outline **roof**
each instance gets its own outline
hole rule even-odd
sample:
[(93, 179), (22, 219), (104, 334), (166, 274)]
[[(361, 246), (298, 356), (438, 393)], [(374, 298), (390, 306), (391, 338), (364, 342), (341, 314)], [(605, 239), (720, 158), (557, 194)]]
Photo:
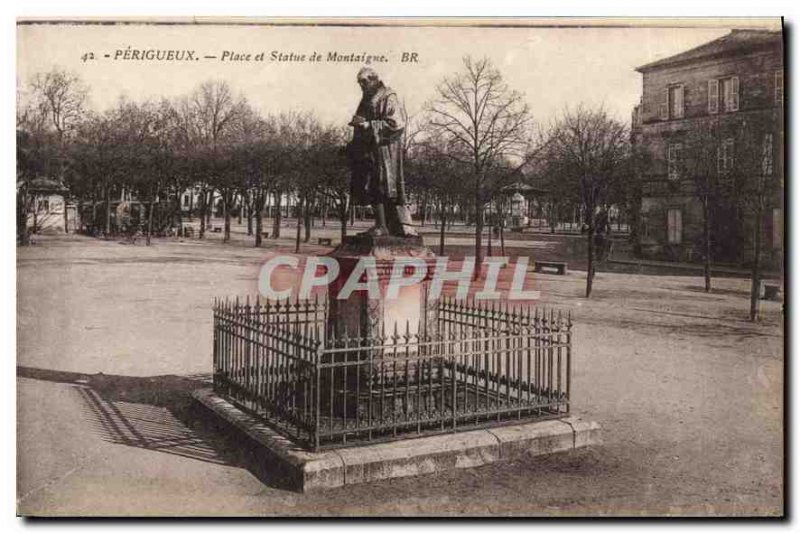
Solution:
[(63, 193), (68, 192), (68, 188), (58, 181), (54, 179), (45, 177), (38, 177), (31, 180), (28, 184), (28, 190), (31, 192), (44, 192)]
[(782, 42), (782, 31), (752, 30), (732, 30), (729, 34), (679, 54), (658, 60), (636, 68), (637, 72), (644, 72), (676, 64), (693, 61), (704, 58), (750, 51), (754, 49), (772, 46), (779, 46)]
[(524, 195), (528, 195), (543, 194), (547, 192), (546, 190), (539, 188), (533, 186), (525, 183), (519, 182), (515, 182), (517, 183), (510, 184), (502, 188), (501, 193), (520, 193)]

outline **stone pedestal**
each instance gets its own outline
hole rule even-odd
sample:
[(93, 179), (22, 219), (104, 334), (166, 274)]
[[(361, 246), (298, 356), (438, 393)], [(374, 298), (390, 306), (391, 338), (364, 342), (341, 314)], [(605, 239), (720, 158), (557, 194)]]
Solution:
[[(335, 398), (343, 386), (348, 390), (347, 413), (337, 404), (333, 410), (337, 415), (356, 416), (365, 420), (370, 416), (374, 420), (392, 417), (394, 413), (408, 412), (411, 408), (403, 402), (404, 395), (380, 390), (384, 383), (394, 386), (410, 386), (417, 373), (417, 361), (412, 358), (417, 354), (416, 335), (436, 333), (438, 301), (428, 300), (430, 280), (434, 270), (436, 255), (424, 246), (421, 237), (377, 237), (366, 235), (347, 237), (330, 255), (338, 260), (340, 272), (335, 282), (329, 285), (328, 296), (329, 309), (327, 329), (335, 345), (342, 346), (342, 339), (351, 339), (347, 345), (354, 347), (360, 344), (353, 339), (361, 338), (361, 346), (373, 346), (368, 350), (340, 352), (335, 356), (336, 361), (349, 361), (360, 360), (359, 372), (349, 372), (345, 377), (340, 369), (332, 374)], [(387, 299), (386, 294), (395, 261), (409, 258), (422, 259), (427, 266), (425, 279), (401, 288), (397, 298)], [(366, 258), (374, 259), (377, 284), (380, 290), (380, 298), (371, 298), (367, 290), (356, 290), (344, 299), (338, 298), (360, 260)], [(403, 277), (409, 278), (413, 273), (404, 270)], [(371, 356), (372, 366), (363, 362)], [(372, 399), (367, 398), (368, 390), (372, 390)], [(356, 390), (362, 391), (357, 399), (354, 394)], [(365, 272), (360, 281), (368, 281)], [(323, 388), (328, 386), (327, 380), (323, 378)], [(396, 332), (398, 349), (393, 338)]]
[[(336, 258), (340, 267), (340, 273), (336, 281), (329, 286), (328, 297), (329, 306), (328, 329), (341, 339), (346, 333), (350, 337), (374, 338), (392, 336), (396, 330), (399, 335), (414, 335), (425, 331), (432, 333), (436, 325), (436, 301), (428, 301), (428, 291), (436, 257), (430, 249), (424, 246), (421, 237), (405, 237), (358, 235), (345, 238), (344, 242), (329, 255)], [(427, 264), (428, 270), (423, 281), (401, 288), (397, 298), (387, 300), (385, 296), (391, 274), (396, 260), (406, 258), (422, 259)], [(338, 298), (346, 282), (361, 259), (366, 257), (374, 259), (381, 298), (372, 298), (363, 290), (355, 291), (345, 299)], [(361, 282), (367, 279), (363, 275)]]

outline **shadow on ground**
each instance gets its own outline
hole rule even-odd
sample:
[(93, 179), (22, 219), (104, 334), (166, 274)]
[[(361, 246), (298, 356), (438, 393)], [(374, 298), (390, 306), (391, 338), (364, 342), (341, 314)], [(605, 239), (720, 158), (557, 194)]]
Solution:
[(263, 483), (273, 488), (290, 490), (290, 480), (277, 476), (255, 445), (233, 428), (221, 425), (194, 402), (190, 395), (195, 389), (211, 386), (211, 374), (201, 374), (182, 376), (171, 375), (147, 377), (138, 377), (98, 374), (87, 374), (17, 366), (17, 377), (68, 384), (74, 388), (82, 400), (83, 412), (92, 432), (105, 442), (156, 451), (210, 463), (246, 469)]

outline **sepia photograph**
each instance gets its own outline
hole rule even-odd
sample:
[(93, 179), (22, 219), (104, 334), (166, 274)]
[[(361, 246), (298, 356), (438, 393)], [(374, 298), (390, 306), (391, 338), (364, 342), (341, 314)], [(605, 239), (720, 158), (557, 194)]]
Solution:
[(16, 18), (16, 515), (24, 517), (498, 517), (786, 518), (785, 210), (785, 31), (783, 18)]

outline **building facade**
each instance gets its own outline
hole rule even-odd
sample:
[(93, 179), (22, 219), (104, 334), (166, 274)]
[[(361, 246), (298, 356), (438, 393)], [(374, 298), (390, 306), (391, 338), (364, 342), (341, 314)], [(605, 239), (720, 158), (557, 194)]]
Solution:
[(637, 68), (643, 77), (641, 102), (634, 109), (632, 120), (632, 143), (645, 154), (640, 176), (642, 199), (638, 246), (643, 257), (681, 261), (701, 261), (705, 255), (707, 223), (711, 237), (711, 258), (718, 263), (748, 264), (752, 259), (756, 222), (760, 218), (762, 257), (773, 267), (782, 261), (783, 238), (784, 80), (782, 32), (735, 30), (727, 35), (688, 51)]

